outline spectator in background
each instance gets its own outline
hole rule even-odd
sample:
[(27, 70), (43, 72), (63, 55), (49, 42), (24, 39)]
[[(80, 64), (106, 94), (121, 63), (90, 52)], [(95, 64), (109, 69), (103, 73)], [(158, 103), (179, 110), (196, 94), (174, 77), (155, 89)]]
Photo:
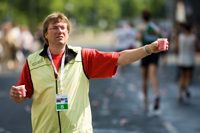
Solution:
[(21, 30), (19, 25), (15, 22), (12, 24), (12, 27), (10, 31), (10, 35), (13, 37), (16, 48), (17, 47), (21, 46), (20, 45), (20, 40)]
[(179, 34), (177, 40), (176, 45), (175, 43), (174, 51), (177, 52), (178, 55), (177, 60), (177, 65), (178, 63), (180, 77), (179, 78), (179, 87), (178, 96), (177, 98), (179, 102), (183, 102), (182, 93), (184, 91), (186, 95), (186, 97), (190, 98), (190, 93), (188, 89), (188, 88), (191, 83), (193, 75), (193, 71), (195, 64), (195, 51), (199, 51), (200, 50), (199, 45), (199, 41), (197, 37), (192, 31), (192, 25), (189, 23), (184, 23), (186, 24), (182, 24), (182, 33)]
[[(117, 27), (113, 32), (113, 37), (112, 44), (114, 44), (115, 50), (116, 52), (120, 52), (124, 50), (131, 49), (135, 48), (134, 47), (137, 33), (136, 29), (135, 29), (132, 27), (131, 27), (130, 23), (129, 23), (125, 21), (122, 20), (118, 22)], [(122, 75), (124, 71), (124, 66), (120, 66), (120, 71)]]
[[(159, 54), (158, 53), (152, 54), (142, 59), (141, 62), (142, 81), (142, 85), (144, 97), (143, 106), (146, 112), (148, 109), (148, 78), (149, 76), (152, 86), (155, 97), (154, 104), (154, 110), (160, 109), (159, 108), (159, 102), (160, 100), (158, 87), (157, 78), (157, 69), (159, 57)], [(151, 21), (150, 22), (151, 17), (151, 13), (147, 10), (143, 10), (142, 13), (142, 15), (143, 23), (139, 24), (137, 28), (138, 28), (139, 34), (138, 32), (137, 38), (140, 39), (143, 46), (150, 43), (151, 42), (157, 40), (157, 39), (160, 35), (161, 31), (159, 27)]]
[(113, 32), (113, 37), (114, 35), (112, 43), (113, 45), (114, 43), (115, 51), (117, 51), (117, 52), (129, 49), (132, 49), (134, 46), (135, 39), (137, 34), (137, 31), (132, 27), (131, 27), (130, 23), (129, 23), (125, 21), (122, 20), (118, 22), (117, 27)]
[(30, 31), (29, 31), (27, 26), (25, 25), (24, 24), (21, 28), (21, 34), (20, 39), (22, 51), (26, 59), (26, 57), (32, 52), (30, 52), (31, 50), (34, 39), (34, 38)]
[[(16, 55), (17, 63), (19, 63), (22, 62), (23, 64), (25, 59), (21, 49), (20, 42), (21, 30), (19, 25), (15, 22), (14, 22), (11, 31), (10, 29), (10, 33), (12, 37), (14, 40), (15, 47), (17, 48), (17, 49)], [(18, 66), (20, 64), (16, 65)]]
[(12, 23), (10, 22), (6, 22), (3, 26), (3, 33), (1, 38), (1, 42), (3, 50), (2, 53), (2, 71), (11, 70), (15, 70), (16, 66), (16, 55), (17, 49), (15, 45), (15, 38), (12, 36), (10, 31), (12, 27)]
[(131, 24), (130, 22), (126, 22), (124, 26), (124, 30), (125, 30), (127, 38), (126, 42), (127, 42), (128, 45), (129, 43), (129, 47), (126, 49), (131, 49), (136, 48), (135, 43), (136, 43), (136, 39), (137, 31)]
[(44, 40), (42, 32), (42, 23), (39, 23), (38, 25), (38, 29), (35, 31), (33, 35), (34, 35), (34, 40), (32, 46), (31, 53), (33, 53), (39, 50), (40, 49), (42, 49), (44, 44)]
[(38, 25), (38, 29), (34, 34), (34, 38), (39, 41), (39, 42), (41, 46), (41, 48), (42, 48), (44, 44), (44, 40), (42, 32), (42, 23), (39, 23)]

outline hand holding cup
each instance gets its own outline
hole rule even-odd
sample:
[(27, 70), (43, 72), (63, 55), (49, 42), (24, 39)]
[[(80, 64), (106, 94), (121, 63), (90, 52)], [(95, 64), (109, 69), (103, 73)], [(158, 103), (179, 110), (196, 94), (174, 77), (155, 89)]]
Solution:
[(168, 43), (167, 38), (158, 38), (158, 39), (150, 44), (149, 45), (149, 51), (148, 49), (149, 53), (158, 53), (159, 52), (168, 50)]
[(10, 91), (10, 96), (12, 100), (13, 98), (16, 99), (20, 99), (22, 97), (26, 97), (26, 92), (25, 85), (22, 85), (18, 86), (12, 86), (11, 90)]
[(167, 43), (167, 38), (159, 38), (157, 39), (158, 43), (158, 49), (161, 50), (165, 50), (163, 51), (167, 50), (167, 45), (168, 41)]

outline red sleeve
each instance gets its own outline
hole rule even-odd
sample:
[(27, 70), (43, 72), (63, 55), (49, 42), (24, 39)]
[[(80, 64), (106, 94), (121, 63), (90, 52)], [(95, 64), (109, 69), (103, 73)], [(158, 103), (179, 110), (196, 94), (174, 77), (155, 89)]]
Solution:
[(116, 66), (119, 55), (119, 53), (115, 52), (101, 52), (94, 49), (82, 49), (83, 66), (84, 68), (85, 73), (89, 79), (104, 78), (110, 77), (114, 77), (114, 76), (116, 73), (118, 66)]
[(25, 89), (27, 90), (26, 95), (28, 98), (31, 98), (33, 94), (33, 87), (29, 71), (28, 67), (27, 62), (23, 65), (25, 66), (23, 67), (21, 75), (19, 80), (16, 86), (21, 85), (25, 85)]

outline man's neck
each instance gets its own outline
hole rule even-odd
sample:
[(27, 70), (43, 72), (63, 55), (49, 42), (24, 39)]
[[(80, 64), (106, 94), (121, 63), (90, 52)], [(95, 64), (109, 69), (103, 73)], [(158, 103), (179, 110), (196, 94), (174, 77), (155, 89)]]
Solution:
[(52, 54), (56, 54), (54, 55), (59, 54), (60, 54), (64, 52), (65, 50), (65, 46), (59, 46), (61, 47), (57, 46), (50, 46), (49, 44), (49, 49), (51, 53)]

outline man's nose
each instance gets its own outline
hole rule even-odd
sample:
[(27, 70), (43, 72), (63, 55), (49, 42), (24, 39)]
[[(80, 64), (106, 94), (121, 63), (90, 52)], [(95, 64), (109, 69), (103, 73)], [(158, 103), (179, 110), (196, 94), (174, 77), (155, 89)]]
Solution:
[(60, 26), (59, 28), (58, 26), (57, 31), (60, 32), (64, 31)]

